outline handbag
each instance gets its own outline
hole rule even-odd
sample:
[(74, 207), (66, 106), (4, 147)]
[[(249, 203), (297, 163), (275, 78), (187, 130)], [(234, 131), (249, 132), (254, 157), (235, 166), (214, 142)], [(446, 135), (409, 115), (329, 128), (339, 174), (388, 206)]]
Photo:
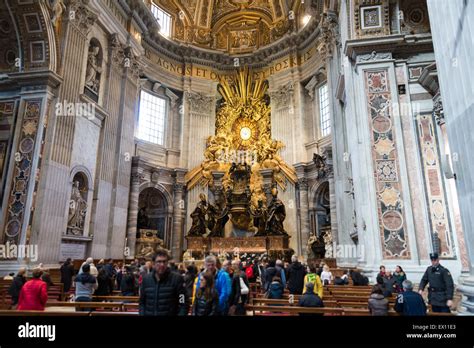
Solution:
[(245, 283), (242, 277), (239, 277), (240, 283), (240, 291), (241, 295), (247, 295), (249, 293), (249, 289)]

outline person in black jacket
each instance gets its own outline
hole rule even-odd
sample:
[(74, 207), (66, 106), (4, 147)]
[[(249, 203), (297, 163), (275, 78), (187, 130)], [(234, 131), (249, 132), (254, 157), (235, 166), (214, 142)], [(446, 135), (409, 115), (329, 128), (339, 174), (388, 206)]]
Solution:
[(276, 264), (275, 261), (271, 260), (265, 270), (264, 275), (265, 279), (264, 284), (264, 291), (267, 292), (269, 288), (272, 281), (273, 277), (277, 275), (277, 270), (275, 267)]
[(109, 278), (107, 270), (105, 268), (101, 268), (97, 277), (98, 287), (93, 295), (98, 296), (108, 296), (112, 294), (113, 287), (113, 283), (112, 283), (110, 278)]
[(352, 279), (354, 287), (355, 286), (364, 286), (368, 285), (369, 281), (367, 277), (362, 275), (360, 272), (354, 270), (350, 270), (350, 275)]
[(231, 293), (229, 299), (229, 305), (230, 309), (229, 312), (238, 315), (246, 315), (245, 305), (249, 299), (250, 286), (247, 278), (244, 272), (239, 269), (241, 265), (239, 260), (233, 260), (232, 263), (232, 267), (234, 271), (231, 286)]
[(304, 279), (306, 272), (304, 267), (298, 260), (297, 256), (293, 255), (291, 259), (292, 262), (288, 270), (288, 282), (287, 286), (290, 294), (302, 294), (304, 285)]
[(196, 266), (192, 265), (188, 265), (190, 266), (187, 266), (186, 272), (184, 275), (184, 285), (186, 289), (186, 293), (188, 298), (191, 298), (193, 290), (194, 284), (195, 279), (197, 274), (197, 270)]
[(12, 298), (12, 306), (18, 305), (18, 301), (21, 289), (26, 282), (27, 280), (25, 276), (26, 270), (27, 269), (23, 267), (21, 268), (20, 268), (17, 274), (14, 278), (8, 292), (9, 294)]
[(379, 273), (378, 273), (376, 278), (377, 284), (383, 284), (383, 279), (385, 278), (385, 274), (386, 270), (384, 265), (381, 265), (379, 268)]
[[(314, 284), (313, 282), (309, 282), (305, 284), (306, 288), (306, 292), (300, 297), (298, 304), (298, 306), (303, 307), (324, 307), (324, 304), (322, 300), (318, 295), (314, 293)], [(311, 314), (301, 313), (300, 315), (313, 315)], [(320, 314), (316, 314), (314, 315), (318, 315)]]
[(52, 286), (54, 286), (54, 284), (51, 278), (49, 271), (49, 269), (44, 269), (41, 278), (42, 282), (43, 280), (47, 285), (47, 289), (48, 289)]
[(153, 271), (144, 277), (140, 287), (139, 314), (143, 316), (166, 316), (187, 315), (188, 311), (189, 299), (186, 295), (186, 290), (184, 286), (184, 278), (179, 274), (171, 271), (168, 266), (168, 262), (170, 258), (168, 251), (160, 248), (156, 253), (153, 259), (155, 263)]
[(396, 279), (392, 274), (390, 271), (386, 271), (385, 279), (384, 277), (383, 280), (383, 295), (386, 297), (391, 297), (393, 293), (396, 289)]
[(64, 293), (68, 293), (71, 287), (74, 274), (74, 267), (72, 263), (70, 258), (68, 258), (60, 268), (61, 279), (60, 282), (63, 283), (63, 289)]
[(132, 296), (136, 295), (136, 280), (131, 267), (130, 266), (126, 266), (126, 272), (121, 281), (120, 288), (123, 297), (124, 296)]
[(196, 294), (196, 298), (195, 298), (192, 311), (192, 315), (197, 316), (213, 316), (217, 314), (217, 308), (219, 303), (219, 299), (218, 294), (214, 287), (214, 275), (209, 272), (204, 272), (206, 273), (201, 273), (200, 286)]

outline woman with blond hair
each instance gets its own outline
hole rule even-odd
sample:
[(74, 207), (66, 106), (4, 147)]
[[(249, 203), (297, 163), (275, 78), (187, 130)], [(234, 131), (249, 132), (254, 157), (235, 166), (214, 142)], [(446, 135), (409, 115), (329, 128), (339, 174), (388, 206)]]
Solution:
[(323, 267), (323, 270), (321, 274), (321, 280), (324, 286), (325, 285), (329, 285), (332, 283), (333, 277), (332, 273), (330, 271), (329, 266), (325, 264)]

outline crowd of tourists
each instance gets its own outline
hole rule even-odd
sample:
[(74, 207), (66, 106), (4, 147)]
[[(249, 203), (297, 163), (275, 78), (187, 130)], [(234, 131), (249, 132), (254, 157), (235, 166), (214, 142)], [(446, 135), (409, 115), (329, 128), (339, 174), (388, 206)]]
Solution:
[[(136, 259), (130, 264), (122, 266), (112, 260), (100, 260), (95, 266), (93, 258), (88, 258), (80, 267), (76, 275), (71, 258), (65, 261), (60, 268), (61, 280), (65, 293), (71, 296), (70, 300), (78, 302), (92, 302), (94, 297), (115, 295), (139, 297), (139, 314), (144, 316), (173, 315), (213, 316), (218, 315), (246, 315), (246, 307), (253, 292), (269, 299), (282, 299), (288, 295), (298, 295), (298, 305), (304, 307), (324, 307), (324, 285), (339, 285), (366, 286), (370, 283), (368, 278), (356, 270), (346, 271), (340, 276), (333, 276), (329, 266), (323, 263), (306, 265), (301, 263), (296, 255), (291, 256), (291, 262), (270, 259), (266, 256), (229, 259), (221, 260), (212, 255), (207, 256), (200, 270), (192, 263), (186, 267), (182, 264), (177, 265), (171, 261), (167, 250), (161, 248), (150, 261)], [(439, 260), (437, 254), (431, 254), (432, 266), (428, 267), (420, 283), (419, 292), (413, 292), (413, 283), (408, 278), (400, 265), (392, 272), (381, 266), (368, 301), (368, 309), (373, 316), (388, 315), (390, 299), (396, 296), (394, 309), (404, 315), (426, 315), (426, 304), (421, 294), (428, 283), (429, 299), (433, 312), (449, 312), (452, 305), (454, 287), (449, 271), (439, 264)], [(48, 271), (41, 267), (33, 269), (31, 280), (26, 281), (26, 269), (22, 268), (13, 279), (9, 291), (12, 298), (12, 307), (21, 310), (44, 310), (48, 297), (48, 287), (53, 285)], [(70, 293), (74, 282), (74, 293)]]

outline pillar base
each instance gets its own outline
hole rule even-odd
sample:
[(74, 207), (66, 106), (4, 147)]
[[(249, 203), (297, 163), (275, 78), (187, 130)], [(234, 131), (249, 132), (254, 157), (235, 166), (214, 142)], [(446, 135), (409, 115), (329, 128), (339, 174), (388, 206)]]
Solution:
[(472, 275), (468, 277), (461, 280), (462, 282), (457, 288), (459, 292), (463, 295), (459, 310), (459, 315), (465, 315), (474, 316), (474, 277)]

